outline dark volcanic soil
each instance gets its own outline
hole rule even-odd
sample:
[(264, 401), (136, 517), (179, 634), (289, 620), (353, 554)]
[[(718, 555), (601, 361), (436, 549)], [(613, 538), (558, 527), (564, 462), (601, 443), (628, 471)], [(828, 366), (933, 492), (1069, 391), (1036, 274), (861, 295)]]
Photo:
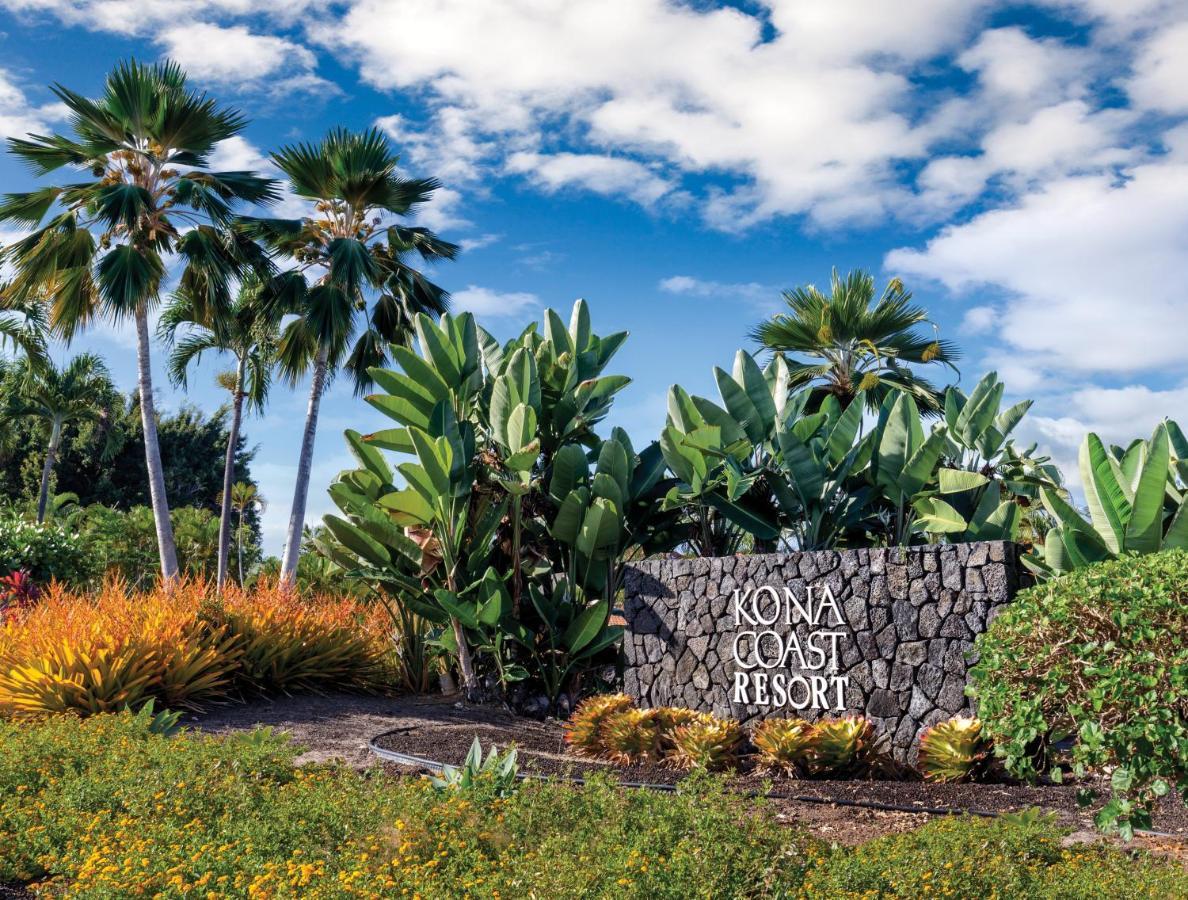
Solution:
[[(893, 830), (915, 827), (931, 815), (960, 812), (991, 814), (1041, 807), (1057, 813), (1062, 822), (1073, 829), (1092, 831), (1092, 813), (1077, 807), (1074, 785), (1029, 785), (1013, 783), (963, 784), (932, 784), (919, 781), (800, 779), (745, 770), (730, 777), (730, 786), (738, 790), (769, 796), (787, 817), (825, 824), (839, 818), (843, 830), (835, 840), (864, 839)], [(378, 747), (430, 761), (460, 764), (476, 735), (485, 748), (516, 746), (521, 773), (543, 776), (584, 777), (601, 772), (621, 782), (676, 786), (686, 774), (660, 764), (620, 766), (604, 761), (579, 757), (569, 753), (558, 722), (535, 722), (500, 716), (491, 720), (443, 723), (430, 727), (404, 726), (377, 738)], [(1178, 801), (1164, 804), (1157, 813), (1155, 830), (1188, 837), (1188, 810)], [(848, 806), (854, 802), (889, 808), (875, 809)]]
[[(484, 747), (516, 745), (522, 773), (583, 777), (598, 771), (625, 782), (676, 784), (683, 774), (659, 765), (619, 767), (603, 761), (584, 759), (567, 753), (559, 723), (524, 720), (497, 706), (475, 706), (440, 697), (371, 697), (351, 695), (306, 695), (214, 709), (187, 722), (190, 727), (216, 733), (270, 726), (287, 733), (305, 750), (300, 762), (341, 761), (361, 770), (377, 764), (367, 742), (381, 733), (377, 745), (436, 763), (460, 764), (476, 734)], [(936, 809), (1002, 812), (1038, 806), (1057, 812), (1062, 822), (1087, 838), (1093, 837), (1092, 814), (1077, 808), (1072, 786), (1031, 786), (1006, 784), (942, 785), (894, 781), (803, 780), (771, 778), (771, 795), (780, 819), (807, 827), (824, 838), (851, 845), (886, 834), (910, 830), (926, 822)], [(1188, 837), (1188, 810), (1177, 800), (1165, 802), (1155, 817), (1156, 830)], [(761, 774), (745, 773), (734, 778), (733, 785), (746, 792), (763, 792), (766, 780)], [(845, 800), (922, 810), (909, 812), (848, 806)], [(427, 767), (384, 764), (389, 771), (404, 775), (425, 771)]]

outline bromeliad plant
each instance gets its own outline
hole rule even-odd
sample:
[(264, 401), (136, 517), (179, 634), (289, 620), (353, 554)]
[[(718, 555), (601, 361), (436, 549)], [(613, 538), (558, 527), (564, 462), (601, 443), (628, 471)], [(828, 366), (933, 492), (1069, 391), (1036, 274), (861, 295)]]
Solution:
[[(601, 337), (592, 332), (587, 304), (578, 301), (568, 327), (549, 309), (541, 329), (533, 326), (502, 346), (468, 315), (444, 316), (438, 324), (421, 314), (415, 321), (419, 352), (394, 345), (392, 355), (400, 369), (372, 369), (369, 374), (383, 391), (366, 399), (399, 425), (367, 436), (348, 431), (347, 440), (361, 467), (341, 474), (329, 491), (344, 515), (325, 518), (334, 540), (323, 540), (318, 547), (346, 571), (379, 587), (442, 628), (440, 642), (457, 661), (465, 691), (477, 695), (487, 677), (502, 690), (530, 678), (551, 704), (576, 687), (584, 671), (610, 657), (622, 631), (608, 622), (624, 554), (665, 548), (675, 517), (657, 510), (667, 488), (661, 451), (654, 445), (637, 454), (625, 433), (617, 429), (605, 441), (593, 431), (628, 378), (603, 373), (626, 334)], [(383, 449), (412, 457), (391, 469)]]

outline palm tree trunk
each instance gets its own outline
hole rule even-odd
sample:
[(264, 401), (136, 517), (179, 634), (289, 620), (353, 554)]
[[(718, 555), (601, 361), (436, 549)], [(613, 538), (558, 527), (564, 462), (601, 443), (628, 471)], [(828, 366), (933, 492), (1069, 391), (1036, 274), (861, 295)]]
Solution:
[(287, 537), (280, 574), (280, 584), (285, 587), (294, 583), (300, 553), (320, 403), (324, 388), (327, 369), (328, 349), (324, 347), (319, 350), (314, 366), (306, 420), (299, 460)]
[(236, 537), (238, 568), (238, 582), (240, 587), (243, 587), (244, 582), (243, 569), (243, 548), (242, 535), (244, 512), (241, 508), (238, 514), (238, 525)]
[(154, 516), (162, 575), (165, 582), (172, 582), (178, 578), (178, 568), (176, 548), (169, 512), (159, 445), (152, 382), (149, 335), (146, 306), (142, 304), (137, 307), (135, 315), (137, 336), (138, 385), (151, 504)]
[(229, 562), (231, 520), (232, 512), (232, 489), (234, 480), (235, 460), (241, 422), (244, 393), (243, 389), (247, 361), (246, 356), (241, 356), (238, 361), (232, 410), (225, 461), (220, 517), (216, 589), (221, 592), (226, 579)]
[(62, 422), (56, 418), (52, 422), (51, 433), (41, 478), (38, 503), (37, 518), (37, 523), (44, 523), (47, 509), (50, 480), (60, 442), (62, 430)]

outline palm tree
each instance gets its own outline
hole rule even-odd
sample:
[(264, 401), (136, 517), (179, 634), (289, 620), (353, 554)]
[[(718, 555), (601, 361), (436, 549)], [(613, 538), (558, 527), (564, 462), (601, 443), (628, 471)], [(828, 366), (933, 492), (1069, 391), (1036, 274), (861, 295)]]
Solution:
[[(231, 486), (230, 497), (230, 502), (238, 515), (237, 538), (238, 580), (241, 587), (244, 583), (243, 560), (243, 544), (244, 516), (249, 509), (255, 509), (259, 512), (263, 512), (267, 507), (267, 501), (260, 495), (256, 486), (246, 482), (236, 482)], [(223, 497), (228, 496), (224, 492)]]
[(15, 350), (24, 354), (36, 368), (43, 365), (49, 360), (46, 353), (46, 334), (48, 326), (44, 305), (38, 302), (18, 302), (8, 296), (4, 286), (0, 286), (0, 348), (11, 344)]
[(59, 84), (51, 89), (71, 112), (70, 133), (9, 139), (8, 148), (39, 176), (70, 169), (71, 182), (7, 196), (0, 204), (0, 219), (34, 228), (32, 234), (6, 248), (2, 258), (16, 273), (4, 292), (8, 303), (48, 302), (50, 325), (69, 342), (76, 332), (103, 317), (118, 322), (134, 319), (137, 337), (138, 382), (150, 491), (163, 578), (176, 579), (178, 567), (159, 449), (152, 384), (148, 319), (172, 257), (179, 256), (184, 265), (181, 280), (201, 306), (217, 307), (226, 301), (229, 281), (250, 263), (264, 267), (267, 262), (248, 239), (229, 228), (235, 202), (267, 203), (277, 198), (274, 182), (249, 172), (209, 172), (206, 164), (217, 143), (238, 134), (246, 124), (242, 115), (188, 89), (184, 72), (172, 61), (146, 66), (133, 61), (119, 64), (107, 77), (101, 97), (91, 100)]
[(250, 411), (262, 412), (270, 389), (276, 348), (274, 336), (279, 323), (270, 306), (262, 298), (262, 281), (250, 277), (241, 284), (236, 300), (229, 306), (204, 314), (188, 290), (179, 290), (164, 310), (159, 321), (159, 332), (172, 349), (168, 364), (169, 377), (177, 386), (186, 387), (188, 366), (199, 362), (204, 352), (228, 352), (235, 358), (235, 371), (220, 374), (218, 382), (232, 394), (232, 407), (225, 458), (219, 529), (216, 585), (220, 592), (226, 579), (229, 560), (232, 503), (235, 462), (245, 401)]
[(84, 353), (75, 357), (61, 370), (48, 361), (38, 367), (27, 361), (21, 361), (26, 370), (15, 392), (8, 399), (5, 412), (8, 418), (35, 418), (44, 424), (47, 435), (47, 449), (42, 471), (37, 508), (37, 522), (45, 522), (51, 479), (65, 425), (76, 422), (99, 419), (117, 394), (109, 373), (102, 359), (95, 354)]
[(959, 353), (955, 345), (932, 334), (916, 332), (918, 326), (932, 324), (923, 308), (911, 304), (911, 296), (898, 278), (892, 278), (876, 304), (874, 277), (856, 269), (843, 278), (834, 269), (828, 297), (811, 284), (782, 293), (789, 311), (776, 314), (753, 330), (751, 337), (775, 353), (814, 358), (818, 363), (788, 359), (793, 390), (812, 385), (815, 403), (833, 394), (846, 406), (862, 391), (869, 409), (878, 409), (890, 390), (911, 392), (922, 410), (936, 412), (941, 408), (941, 392), (911, 370), (910, 365), (943, 364), (954, 370)]
[(439, 185), (434, 179), (406, 179), (397, 170), (398, 157), (376, 128), (359, 133), (335, 128), (318, 144), (288, 145), (272, 155), (273, 161), (288, 177), (296, 194), (313, 202), (312, 215), (298, 220), (243, 219), (242, 233), (295, 260), (298, 268), (273, 278), (269, 289), (276, 305), (297, 315), (283, 330), (279, 351), (281, 373), (293, 383), (312, 370), (309, 400), (280, 579), (283, 584), (292, 584), (299, 559), (320, 401), (329, 376), (341, 366), (351, 374), (357, 394), (371, 386), (369, 369), (386, 364), (389, 344), (407, 342), (416, 313), (442, 314), (448, 307), (448, 295), (410, 264), (415, 255), (422, 263), (454, 258), (459, 248), (426, 229), (402, 225), (398, 222), (428, 200)]

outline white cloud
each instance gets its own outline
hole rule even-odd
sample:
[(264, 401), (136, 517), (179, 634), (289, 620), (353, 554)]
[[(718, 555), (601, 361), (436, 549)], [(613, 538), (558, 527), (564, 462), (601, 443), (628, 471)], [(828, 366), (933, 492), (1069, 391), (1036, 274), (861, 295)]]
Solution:
[(29, 133), (46, 133), (53, 123), (64, 118), (68, 111), (64, 105), (56, 102), (39, 106), (31, 103), (20, 86), (14, 80), (7, 70), (0, 68), (0, 137), (23, 137)]
[(451, 293), (451, 308), (456, 311), (469, 311), (481, 319), (512, 316), (535, 310), (541, 306), (539, 299), (535, 294), (524, 292), (504, 292), (471, 284), (465, 289)]
[[(0, 5), (13, 12), (26, 14), (49, 13), (68, 24), (125, 35), (150, 35), (162, 27), (168, 27), (200, 17), (243, 16), (260, 11), (260, 7), (249, 0), (0, 0)], [(278, 26), (292, 23), (301, 12), (313, 5), (311, 0), (270, 0), (267, 9), (271, 21)]]
[(1128, 85), (1129, 94), (1139, 106), (1164, 112), (1181, 114), (1188, 113), (1188, 20), (1157, 32), (1143, 48), (1135, 64), (1135, 73)]
[(212, 171), (251, 171), (276, 179), (279, 183), (281, 197), (278, 202), (267, 208), (267, 215), (280, 218), (300, 218), (309, 214), (313, 208), (311, 202), (294, 194), (283, 173), (258, 147), (241, 135), (219, 142), (210, 158), (209, 164)]
[(672, 190), (671, 183), (654, 173), (641, 163), (622, 158), (595, 154), (562, 153), (546, 155), (523, 152), (511, 155), (507, 163), (507, 170), (513, 173), (524, 174), (547, 191), (553, 192), (568, 186), (579, 186), (589, 191), (614, 197), (628, 197), (645, 206), (653, 205)]
[(710, 298), (718, 300), (741, 300), (767, 313), (782, 305), (780, 290), (776, 287), (755, 282), (723, 282), (698, 278), (686, 275), (677, 275), (663, 278), (657, 286), (662, 292), (685, 297)]
[(474, 237), (460, 239), (458, 242), (463, 252), (470, 252), (486, 248), (500, 241), (503, 235), (494, 233), (485, 233)]
[[(356, 59), (363, 79), (385, 90), (426, 89), (439, 118), (427, 126), (434, 138), (409, 136), (405, 120), (394, 123), (411, 144), (465, 169), (484, 163), (495, 138), (519, 167), (540, 160), (540, 183), (548, 190), (567, 183), (612, 193), (640, 180), (633, 197), (651, 204), (680, 173), (737, 173), (743, 182), (704, 206), (704, 215), (722, 228), (736, 228), (777, 215), (801, 211), (825, 223), (886, 215), (903, 199), (894, 161), (922, 157), (927, 139), (906, 114), (913, 88), (906, 74), (918, 60), (963, 39), (981, 4), (923, 0), (908, 7), (858, 0), (821, 6), (791, 2), (771, 3), (771, 21), (779, 34), (765, 42), (761, 18), (730, 8), (707, 10), (660, 0), (609, 0), (596, 4), (551, 0), (472, 3), (461, 0), (410, 0), (397, 6), (378, 0), (357, 0), (340, 20), (312, 25), (313, 38)], [(561, 133), (585, 145), (562, 154), (549, 145)], [(666, 176), (657, 176), (648, 163), (662, 163)]]
[(998, 319), (998, 314), (993, 306), (974, 306), (965, 312), (960, 328), (962, 332), (969, 334), (978, 334), (988, 332)]
[(1129, 168), (1123, 181), (1105, 175), (1064, 178), (1028, 195), (1013, 206), (981, 213), (967, 223), (948, 227), (922, 249), (899, 249), (887, 255), (886, 266), (906, 274), (934, 278), (959, 293), (991, 288), (1005, 295), (1000, 331), (1001, 340), (1015, 352), (1041, 357), (1049, 367), (1079, 373), (1128, 373), (1166, 369), (1183, 371), (1186, 364), (1182, 335), (1188, 331), (1188, 304), (1184, 304), (1182, 287), (1188, 277), (1188, 163), (1165, 159)]
[(175, 25), (162, 31), (156, 39), (163, 46), (165, 55), (179, 63), (192, 76), (217, 82), (238, 84), (253, 82), (286, 71), (308, 71), (316, 65), (316, 59), (311, 51), (281, 37), (254, 33), (241, 25), (226, 27), (206, 22), (194, 22)]

